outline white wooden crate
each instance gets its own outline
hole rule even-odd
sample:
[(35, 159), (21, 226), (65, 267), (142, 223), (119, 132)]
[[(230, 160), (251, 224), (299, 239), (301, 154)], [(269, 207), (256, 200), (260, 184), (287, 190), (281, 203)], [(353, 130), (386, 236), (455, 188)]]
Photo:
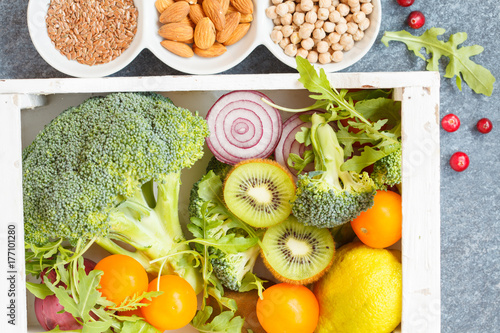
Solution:
[[(270, 74), (262, 75), (174, 76), (88, 79), (60, 79), (0, 80), (0, 199), (2, 210), (0, 225), (0, 303), (3, 310), (1, 324), (7, 332), (35, 332), (40, 330), (33, 313), (31, 297), (26, 301), (23, 230), (21, 153), (24, 139), (25, 146), (49, 120), (69, 106), (76, 105), (91, 95), (131, 91), (155, 91), (170, 97), (176, 104), (204, 114), (220, 95), (231, 90), (253, 89), (263, 91), (280, 105), (295, 107), (309, 105), (306, 92), (298, 81), (298, 74)], [(395, 98), (402, 101), (403, 183), (403, 234), (401, 244), (403, 267), (403, 307), (401, 333), (440, 332), (440, 225), (439, 74), (435, 72), (403, 72), (399, 73), (336, 73), (328, 75), (331, 85), (337, 88), (362, 89), (393, 88)], [(183, 191), (189, 191), (191, 185), (204, 170), (204, 165), (183, 174)], [(12, 324), (9, 324), (12, 301), (15, 307)], [(7, 232), (15, 226), (15, 241)], [(180, 205), (188, 199), (183, 192)], [(189, 328), (178, 332), (192, 332)]]

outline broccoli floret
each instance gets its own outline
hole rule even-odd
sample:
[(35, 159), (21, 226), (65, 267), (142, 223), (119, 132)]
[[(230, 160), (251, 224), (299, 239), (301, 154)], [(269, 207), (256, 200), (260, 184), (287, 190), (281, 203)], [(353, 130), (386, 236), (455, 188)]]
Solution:
[(373, 168), (373, 172), (371, 173), (371, 177), (378, 189), (384, 190), (387, 189), (387, 185), (392, 186), (396, 185), (401, 183), (401, 173), (402, 149), (398, 148), (397, 150), (379, 160), (374, 163)]
[[(43, 245), (52, 240), (61, 238), (74, 244), (80, 240), (89, 241), (93, 240), (111, 253), (127, 254), (140, 262), (148, 272), (159, 272), (161, 262), (149, 263), (155, 259), (165, 256), (173, 250), (182, 250), (184, 245), (177, 247), (177, 243), (184, 240), (178, 216), (178, 200), (181, 170), (192, 166), (203, 154), (203, 146), (208, 130), (205, 120), (186, 109), (175, 106), (169, 99), (155, 93), (116, 93), (101, 97), (93, 97), (63, 112), (42, 130), (30, 146), (23, 151), (23, 171), (25, 238), (27, 244)], [(202, 287), (198, 269), (193, 267), (192, 257), (180, 255), (170, 257), (161, 274), (175, 273), (184, 277), (198, 290)], [(156, 199), (153, 191), (156, 183), (158, 192)], [(115, 241), (125, 242), (124, 248)], [(127, 249), (129, 244), (134, 249)]]
[(221, 168), (216, 167), (215, 170), (221, 170), (222, 175), (216, 175), (214, 171), (208, 169), (219, 164), (210, 163), (207, 169), (208, 173), (201, 178), (193, 187), (191, 192), (190, 211), (192, 222), (196, 219), (204, 219), (206, 226), (202, 232), (205, 239), (219, 239), (225, 236), (244, 237), (248, 240), (252, 239), (254, 242), (249, 242), (250, 246), (243, 251), (236, 253), (226, 253), (218, 249), (211, 247), (209, 248), (211, 265), (216, 276), (224, 286), (232, 290), (237, 291), (242, 287), (243, 281), (247, 274), (251, 275), (249, 279), (254, 284), (256, 289), (262, 289), (258, 278), (253, 275), (252, 271), (259, 253), (260, 245), (258, 244), (259, 236), (256, 230), (239, 219), (227, 209), (222, 200), (222, 180), (231, 167), (224, 167), (224, 165), (220, 165)]
[[(199, 185), (202, 179), (201, 179), (194, 183), (190, 193), (190, 199), (188, 209), (190, 217), (197, 217), (202, 218), (201, 210), (204, 200), (200, 198), (198, 193)], [(226, 164), (216, 159), (213, 155), (206, 168), (206, 175), (209, 171), (213, 171), (215, 175), (219, 176), (222, 181), (232, 167), (232, 165)]]
[(349, 171), (341, 171), (341, 166), (344, 161), (344, 153), (333, 129), (326, 121), (324, 117), (318, 114), (312, 114), (311, 119), (312, 126), (310, 134), (313, 151), (315, 158), (315, 171), (307, 174), (300, 175), (298, 179), (296, 194), (292, 202), (292, 213), (299, 221), (305, 224), (325, 228), (332, 228), (351, 221), (363, 211), (373, 206), (373, 198), (375, 194), (375, 187), (372, 180), (366, 172), (359, 174)]
[(227, 254), (219, 250), (217, 250), (211, 253), (214, 257), (211, 261), (214, 272), (217, 277), (225, 287), (234, 291), (239, 291), (242, 285), (242, 281), (246, 274), (252, 272), (255, 263), (260, 251), (260, 247), (258, 244), (251, 247), (245, 251), (234, 254)]

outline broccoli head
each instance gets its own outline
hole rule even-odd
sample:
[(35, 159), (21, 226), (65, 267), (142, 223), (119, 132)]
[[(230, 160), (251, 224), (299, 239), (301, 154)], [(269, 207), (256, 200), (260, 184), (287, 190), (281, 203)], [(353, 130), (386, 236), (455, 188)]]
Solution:
[(373, 181), (366, 172), (360, 174), (349, 171), (341, 171), (341, 166), (344, 161), (344, 153), (333, 129), (322, 115), (314, 114), (310, 117), (312, 124), (310, 134), (314, 157), (315, 171), (298, 176), (296, 195), (292, 201), (292, 214), (301, 222), (305, 224), (325, 228), (332, 228), (351, 221), (362, 212), (372, 206), (375, 193), (375, 187)]
[(371, 177), (378, 189), (382, 189), (383, 190), (387, 189), (387, 185), (392, 186), (396, 185), (401, 183), (402, 171), (401, 165), (402, 157), (402, 150), (400, 146), (398, 149), (386, 156), (375, 162), (373, 166), (373, 172), (371, 173)]
[[(169, 99), (155, 93), (115, 93), (102, 97), (93, 97), (65, 111), (46, 126), (23, 152), (23, 174), (25, 230), (25, 242), (40, 246), (54, 239), (64, 239), (74, 244), (79, 240), (93, 240), (110, 252), (130, 255), (137, 260), (150, 272), (158, 272), (161, 263), (149, 263), (168, 254), (184, 239), (178, 216), (178, 200), (181, 170), (192, 166), (203, 154), (203, 146), (208, 130), (205, 120), (186, 109), (175, 106)], [(164, 267), (163, 273), (177, 273), (196, 285), (199, 275), (191, 263), (192, 259), (180, 255), (172, 257)], [(119, 244), (121, 241), (134, 248), (129, 250)], [(157, 196), (153, 193), (157, 185)]]
[(205, 239), (219, 239), (225, 236), (246, 238), (248, 247), (242, 251), (234, 253), (227, 253), (213, 247), (209, 247), (210, 261), (215, 275), (225, 287), (235, 291), (239, 290), (247, 279), (249, 283), (253, 283), (256, 289), (262, 289), (258, 278), (252, 273), (255, 263), (260, 251), (259, 236), (256, 230), (242, 221), (229, 211), (223, 202), (222, 195), (222, 180), (232, 166), (217, 161), (214, 157), (208, 164), (207, 173), (192, 187), (189, 208), (192, 220), (201, 219), (205, 221), (205, 226), (202, 232)]

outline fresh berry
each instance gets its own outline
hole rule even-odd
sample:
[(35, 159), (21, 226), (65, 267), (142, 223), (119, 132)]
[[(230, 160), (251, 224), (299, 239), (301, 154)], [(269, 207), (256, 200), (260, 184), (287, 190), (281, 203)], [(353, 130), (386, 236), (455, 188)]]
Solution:
[(493, 125), (492, 127), (492, 122), (487, 118), (483, 118), (478, 121), (476, 126), (477, 126), (478, 131), (484, 134), (491, 132)]
[(410, 13), (408, 17), (408, 21), (407, 21), (409, 26), (414, 29), (418, 29), (422, 27), (425, 23), (425, 17), (423, 13), (419, 11), (414, 11)]
[(407, 7), (411, 6), (414, 2), (414, 0), (397, 0), (398, 4), (403, 7)]
[(452, 169), (458, 172), (464, 171), (469, 165), (469, 159), (468, 155), (463, 152), (455, 152), (451, 157), (449, 162)]
[(448, 132), (453, 132), (457, 130), (460, 126), (460, 119), (454, 114), (448, 114), (442, 118), (441, 124), (444, 130)]

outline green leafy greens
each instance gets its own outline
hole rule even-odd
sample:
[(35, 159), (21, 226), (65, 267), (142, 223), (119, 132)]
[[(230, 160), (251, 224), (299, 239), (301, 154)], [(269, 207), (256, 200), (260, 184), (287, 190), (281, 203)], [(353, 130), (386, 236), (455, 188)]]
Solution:
[[(390, 41), (397, 41), (405, 43), (410, 51), (413, 51), (415, 55), (428, 62), (426, 69), (430, 71), (439, 71), (439, 61), (442, 56), (449, 57), (449, 62), (445, 71), (444, 77), (449, 78), (456, 76), (456, 83), (460, 91), (461, 89), (462, 78), (473, 91), (479, 94), (483, 94), (487, 96), (491, 96), (493, 89), (493, 85), (496, 79), (489, 70), (474, 62), (469, 58), (482, 52), (484, 48), (478, 45), (466, 46), (458, 48), (459, 44), (467, 40), (467, 34), (463, 32), (452, 34), (447, 42), (437, 39), (445, 33), (445, 29), (435, 27), (426, 31), (420, 36), (414, 36), (407, 31), (385, 32), (381, 41), (387, 46)], [(432, 55), (428, 59), (419, 51), (423, 48), (425, 48), (426, 53)]]

